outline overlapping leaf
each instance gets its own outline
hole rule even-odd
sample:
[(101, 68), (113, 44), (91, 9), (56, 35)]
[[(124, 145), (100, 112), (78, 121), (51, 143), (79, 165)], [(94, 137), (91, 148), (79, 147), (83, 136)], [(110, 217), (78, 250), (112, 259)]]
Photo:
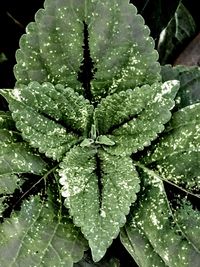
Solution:
[(117, 155), (130, 155), (138, 150), (142, 150), (146, 146), (150, 145), (150, 142), (156, 138), (158, 133), (162, 132), (164, 129), (164, 124), (168, 122), (171, 116), (170, 110), (173, 109), (175, 96), (179, 87), (178, 82), (174, 80), (163, 84), (153, 84), (152, 86), (146, 85), (142, 87), (109, 96), (102, 101), (97, 108), (96, 111), (97, 124), (99, 125), (99, 131), (104, 133), (104, 131), (108, 133), (108, 137), (115, 143), (115, 146), (104, 148), (111, 153)]
[(21, 89), (15, 89), (12, 91), (2, 91), (2, 93), (8, 100), (13, 117), (17, 123), (17, 127), (23, 134), (24, 139), (28, 141), (34, 147), (38, 148), (41, 152), (46, 153), (46, 155), (55, 159), (60, 159), (63, 155), (72, 145), (78, 141), (80, 132), (84, 136), (89, 118), (92, 109), (87, 100), (77, 94), (70, 88), (65, 88), (60, 85), (54, 86), (48, 82), (41, 85), (36, 82), (32, 82), (28, 86)]
[(20, 134), (15, 131), (9, 130), (14, 128), (14, 125), (12, 119), (8, 113), (2, 112), (0, 114), (0, 143), (1, 147), (0, 152), (0, 194), (11, 193), (20, 185), (19, 177), (15, 174), (26, 173), (42, 174), (46, 168), (46, 164), (37, 154), (33, 152), (27, 144), (21, 140)]
[(92, 84), (92, 91), (94, 96), (105, 95), (107, 92), (125, 89), (148, 83), (151, 84), (160, 79), (159, 71), (160, 67), (156, 61), (158, 57), (157, 53), (154, 49), (154, 44), (153, 39), (149, 37), (149, 29), (145, 26), (142, 17), (136, 14), (136, 9), (126, 1), (113, 0), (111, 1), (87, 1), (49, 0), (45, 2), (45, 10), (39, 10), (36, 15), (36, 22), (29, 24), (25, 35), (20, 39), (20, 48), (16, 53), (17, 64), (15, 68), (15, 74), (18, 84), (27, 84), (32, 81), (37, 81), (41, 83), (45, 81), (49, 81), (55, 85), (59, 83), (67, 85), (84, 94), (83, 90), (80, 83), (77, 79), (80, 70), (79, 69), (83, 60), (84, 24), (88, 27), (90, 53), (94, 64), (95, 74)]
[(148, 267), (153, 267), (151, 266), (160, 267), (165, 267), (167, 266), (162, 259), (155, 251), (153, 247), (147, 237), (142, 230), (138, 228), (134, 222), (132, 221), (130, 225), (128, 224), (120, 231), (120, 235), (121, 241), (124, 246), (137, 263), (139, 265), (137, 266)]
[(154, 49), (154, 44), (153, 40), (149, 35), (149, 29), (144, 25), (144, 21), (142, 17), (136, 14), (136, 8), (132, 5), (128, 5), (128, 1), (112, 0), (110, 1), (85, 1), (86, 5), (85, 20), (88, 26), (90, 54), (94, 63), (94, 67), (97, 70), (94, 75), (94, 80), (91, 81), (92, 91), (95, 96), (105, 96), (105, 94), (139, 86), (147, 83), (152, 84), (160, 79), (159, 74), (160, 66), (156, 61), (158, 56), (156, 51)]
[(105, 253), (107, 248), (111, 243), (114, 237), (115, 239), (119, 232), (119, 228), (125, 224), (130, 205), (136, 200), (136, 194), (139, 190), (139, 181), (137, 172), (134, 167), (130, 158), (126, 157), (112, 156), (101, 150), (97, 150), (91, 147), (87, 148), (75, 147), (68, 152), (64, 158), (59, 173), (61, 177), (60, 182), (63, 186), (62, 191), (62, 195), (66, 197), (65, 204), (70, 210), (70, 214), (73, 216), (75, 224), (81, 228), (84, 235), (89, 240), (89, 244), (92, 251), (94, 261), (100, 260)]
[(200, 100), (199, 88), (200, 84), (200, 68), (196, 66), (191, 67), (181, 66), (177, 66), (173, 67), (169, 65), (167, 65), (162, 67), (161, 72), (163, 82), (168, 81), (166, 80), (176, 79), (180, 81), (180, 88), (177, 94), (176, 99), (176, 110), (199, 102)]
[(87, 245), (80, 233), (74, 226), (72, 222), (67, 218), (67, 214), (61, 216), (61, 211), (58, 209), (57, 213), (53, 207), (52, 200), (50, 200), (46, 203), (36, 196), (24, 202), (20, 212), (15, 212), (12, 214), (12, 218), (6, 220), (0, 227), (0, 250), (1, 266), (28, 266), (32, 267), (41, 266), (47, 267), (59, 266), (72, 267), (74, 262), (78, 261), (82, 258), (84, 250), (86, 249)]
[[(191, 226), (192, 238), (188, 235), (184, 233), (185, 229), (184, 223), (182, 226), (182, 230), (179, 225), (178, 225), (169, 207), (162, 182), (160, 177), (159, 177), (153, 172), (145, 168), (144, 170), (144, 174), (146, 181), (146, 185), (149, 184), (142, 199), (139, 203), (137, 209), (133, 210), (132, 215), (132, 222), (124, 228), (130, 237), (131, 235), (139, 231), (140, 237), (144, 235), (143, 242), (146, 241), (145, 248), (142, 254), (139, 254), (138, 251), (134, 252), (136, 259), (140, 260), (141, 263), (145, 261), (139, 257), (144, 256), (151, 260), (152, 254), (156, 253), (162, 258), (163, 262), (157, 262), (155, 266), (159, 267), (164, 266), (172, 267), (177, 266), (190, 266), (199, 267), (200, 253), (197, 249), (194, 239), (198, 240), (199, 227), (197, 228)], [(137, 240), (135, 239), (129, 239), (129, 244), (126, 245), (129, 250), (130, 243), (135, 248)], [(127, 243), (127, 237), (123, 238), (122, 236), (123, 243)], [(150, 252), (149, 241), (154, 250)], [(150, 265), (141, 265), (145, 267)]]
[(151, 164), (153, 163), (160, 172), (165, 179), (170, 180), (178, 184), (182, 184), (189, 189), (198, 190), (200, 185), (200, 178), (199, 173), (200, 169), (199, 165), (200, 149), (200, 104), (193, 104), (195, 105), (188, 106), (182, 109), (175, 113), (172, 118), (165, 131), (165, 133), (158, 144), (153, 147), (151, 147), (152, 153), (148, 155), (145, 159), (146, 164)]

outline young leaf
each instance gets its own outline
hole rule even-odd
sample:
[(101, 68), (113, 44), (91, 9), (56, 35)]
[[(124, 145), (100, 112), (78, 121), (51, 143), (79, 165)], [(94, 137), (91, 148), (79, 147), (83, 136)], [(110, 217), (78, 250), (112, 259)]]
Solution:
[(68, 152), (60, 165), (59, 175), (61, 176), (60, 183), (63, 185), (62, 190), (62, 195), (66, 198), (65, 203), (74, 219), (74, 223), (81, 228), (83, 233), (88, 240), (92, 253), (94, 261), (99, 261), (105, 253), (114, 238), (116, 238), (119, 232), (119, 228), (123, 226), (126, 221), (126, 216), (129, 212), (129, 208), (136, 198), (136, 194), (139, 190), (139, 181), (137, 172), (134, 167), (130, 158), (126, 157), (112, 156), (102, 150), (97, 150), (91, 147), (75, 147)]
[[(176, 221), (169, 207), (168, 201), (165, 194), (164, 188), (162, 184), (161, 178), (151, 171), (146, 168), (143, 168), (144, 173), (143, 177), (146, 181), (145, 180), (145, 184), (149, 186), (145, 189), (145, 194), (141, 200), (138, 204), (138, 208), (131, 212), (132, 216), (132, 223), (125, 229), (128, 233), (132, 231), (132, 224), (133, 226), (133, 233), (135, 230), (135, 225), (139, 230), (141, 229), (144, 234), (151, 244), (155, 251), (162, 259), (168, 267), (181, 266), (185, 267), (191, 266), (198, 267), (200, 259), (200, 251), (197, 250), (193, 241), (190, 237), (185, 235), (184, 230), (184, 224), (182, 225), (183, 231), (176, 222)], [(151, 257), (151, 254), (146, 254), (146, 257)], [(158, 264), (157, 267), (163, 266)], [(198, 239), (197, 235), (194, 239)], [(144, 252), (148, 253), (148, 249)]]
[(55, 266), (72, 267), (74, 262), (78, 261), (82, 258), (83, 253), (86, 248), (85, 240), (81, 236), (79, 231), (73, 226), (72, 222), (68, 219), (67, 214), (61, 217), (60, 209), (56, 214), (51, 199), (46, 203), (36, 196), (28, 200), (24, 201), (20, 212), (13, 212), (11, 219), (7, 219), (0, 227), (0, 250), (1, 266), (19, 266), (23, 267), (32, 266), (46, 266), (51, 267)]
[(146, 164), (153, 164), (159, 171), (165, 179), (170, 180), (178, 184), (185, 184), (188, 189), (193, 189), (198, 190), (200, 185), (200, 178), (199, 173), (200, 169), (199, 165), (200, 145), (200, 104), (194, 104), (186, 107), (173, 114), (173, 116), (170, 122), (166, 128), (165, 133), (158, 144), (151, 148), (152, 154), (151, 151), (145, 159)]
[[(179, 82), (175, 80), (162, 84), (153, 84), (151, 89), (147, 86), (142, 87), (142, 91), (146, 89), (153, 93), (149, 101), (147, 93), (147, 101), (144, 100), (141, 104), (135, 106), (135, 109), (130, 107), (134, 104), (134, 99), (136, 99), (138, 90), (132, 92), (133, 97), (129, 99), (127, 104), (120, 101), (120, 97), (118, 97), (118, 104), (115, 104), (116, 99), (116, 95), (110, 96), (111, 104), (105, 98), (105, 103), (108, 102), (108, 109), (111, 117), (114, 116), (118, 122), (114, 125), (113, 129), (108, 137), (115, 143), (115, 146), (110, 147), (105, 147), (106, 150), (115, 155), (129, 155), (143, 149), (145, 145), (146, 146), (150, 145), (150, 142), (156, 138), (158, 133), (161, 133), (164, 129), (164, 124), (168, 122), (171, 117), (170, 111), (174, 105), (174, 99), (179, 87)], [(106, 117), (107, 110), (102, 110), (102, 114)], [(119, 109), (116, 113), (114, 105)], [(141, 101), (135, 100), (136, 103)], [(143, 96), (139, 94), (141, 98)], [(143, 97), (145, 100), (145, 95)], [(101, 105), (99, 109), (101, 109)]]

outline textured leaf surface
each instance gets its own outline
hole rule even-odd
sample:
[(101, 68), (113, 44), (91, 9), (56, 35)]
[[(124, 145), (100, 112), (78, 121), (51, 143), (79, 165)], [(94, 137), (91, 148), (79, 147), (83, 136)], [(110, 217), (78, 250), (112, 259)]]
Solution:
[(78, 134), (82, 133), (84, 136), (84, 130), (87, 130), (87, 120), (92, 110), (92, 109), (87, 100), (77, 94), (70, 88), (65, 88), (60, 85), (54, 86), (49, 83), (44, 83), (41, 85), (36, 82), (31, 82), (28, 86), (21, 89), (15, 89), (11, 91), (2, 91), (2, 93), (8, 100), (13, 117), (17, 123), (16, 125), (19, 130), (22, 131), (24, 139), (30, 142), (31, 146), (38, 148), (41, 152), (46, 153), (46, 155), (55, 159), (60, 159), (63, 155), (78, 139)]
[(11, 130), (11, 129), (15, 128), (14, 123), (9, 113), (5, 112), (0, 112), (0, 147), (1, 145), (0, 154), (0, 194), (11, 193), (20, 185), (19, 179), (16, 174), (25, 173), (30, 173), (39, 174), (43, 173), (46, 167), (46, 163), (35, 153), (31, 150), (29, 146), (23, 142), (22, 142), (20, 134), (16, 132)]
[[(142, 86), (141, 95), (139, 89), (134, 90), (131, 92), (132, 96), (130, 100), (130, 104), (122, 102), (120, 103), (121, 97), (114, 95), (105, 100), (104, 105), (107, 104), (109, 112), (111, 117), (113, 116), (119, 121), (114, 125), (114, 129), (109, 137), (115, 144), (115, 146), (105, 148), (110, 153), (118, 155), (129, 155), (139, 150), (141, 150), (146, 146), (150, 145), (150, 142), (156, 138), (157, 134), (161, 133), (164, 129), (164, 124), (170, 120), (171, 116), (170, 110), (174, 107), (174, 99), (179, 87), (179, 82), (174, 80), (167, 83), (162, 84), (153, 84), (151, 87), (147, 85), (143, 87)], [(143, 90), (151, 91), (147, 93), (147, 98), (144, 102), (140, 100), (136, 100), (135, 110), (130, 106), (134, 105), (134, 99), (140, 97), (145, 99), (145, 95), (142, 97)], [(101, 113), (106, 117), (107, 110), (100, 107)], [(118, 98), (118, 105), (115, 104), (116, 98)], [(148, 99), (151, 92), (150, 100)], [(101, 116), (101, 120), (104, 118)]]
[(167, 266), (162, 259), (155, 251), (153, 247), (146, 236), (145, 236), (144, 232), (135, 225), (132, 223), (131, 225), (127, 224), (120, 232), (120, 238), (122, 243), (127, 250), (134, 259), (137, 262), (138, 266), (147, 267), (153, 267), (151, 266), (159, 267), (163, 267)]
[(188, 239), (191, 240), (192, 244), (196, 247), (196, 249), (200, 251), (200, 239), (198, 238), (200, 235), (200, 214), (198, 210), (194, 210), (190, 204), (186, 202), (175, 212), (175, 217), (182, 230), (185, 234)]
[(187, 189), (193, 189), (198, 191), (200, 186), (200, 175), (199, 177), (200, 169), (199, 165), (200, 149), (200, 104), (194, 104), (186, 107), (173, 114), (173, 116), (165, 131), (165, 133), (158, 144), (151, 148), (153, 152), (147, 156), (145, 160), (147, 164), (153, 164), (159, 171), (165, 179), (170, 180), (178, 184), (182, 184), (186, 185)]
[(80, 82), (77, 79), (80, 67), (83, 60), (84, 21), (88, 27), (90, 55), (94, 63), (95, 73), (94, 80), (91, 82), (93, 95), (98, 96), (103, 94), (108, 91), (115, 91), (120, 88), (129, 88), (131, 83), (133, 87), (147, 83), (151, 84), (160, 79), (159, 73), (160, 67), (157, 61), (158, 55), (154, 48), (154, 44), (153, 39), (149, 37), (149, 29), (144, 25), (144, 21), (141, 16), (136, 15), (136, 9), (126, 1), (113, 0), (111, 1), (86, 1), (50, 0), (45, 2), (45, 10), (38, 10), (35, 18), (36, 22), (29, 24), (26, 31), (27, 33), (20, 39), (20, 48), (16, 53), (17, 64), (15, 68), (15, 74), (18, 84), (27, 84), (31, 81), (36, 81), (40, 82), (48, 81), (54, 84), (59, 83), (70, 86), (76, 90), (83, 93)]
[(112, 156), (101, 150), (97, 151), (91, 147), (87, 148), (75, 147), (68, 152), (61, 163), (59, 173), (61, 177), (60, 182), (63, 186), (62, 190), (62, 194), (66, 199), (65, 204), (70, 210), (70, 214), (73, 216), (75, 224), (81, 228), (84, 235), (89, 240), (89, 244), (92, 251), (94, 261), (100, 260), (105, 253), (114, 238), (116, 238), (119, 232), (119, 228), (123, 226), (126, 221), (126, 216), (129, 212), (130, 204), (134, 202), (136, 198), (136, 194), (139, 190), (139, 181), (137, 173), (130, 158), (126, 157)]
[(36, 196), (24, 202), (20, 212), (14, 212), (11, 219), (6, 219), (4, 223), (0, 227), (0, 250), (1, 266), (15, 266), (28, 267), (26, 266), (34, 267), (39, 266), (50, 267), (59, 266), (72, 267), (74, 262), (76, 262), (80, 260), (86, 247), (84, 239), (81, 237), (80, 233), (73, 225), (66, 215), (61, 218), (60, 211), (54, 213), (53, 205), (50, 200), (46, 203), (40, 200), (38, 196)]
[(48, 81), (54, 84), (60, 83), (64, 85), (68, 85), (80, 91), (81, 85), (77, 78), (77, 74), (83, 58), (82, 46), (83, 44), (83, 20), (81, 16), (79, 18), (77, 10), (78, 6), (84, 4), (84, 1), (72, 0), (74, 1), (62, 0), (50, 0), (45, 2), (45, 10), (42, 9), (38, 11), (35, 17), (36, 22), (29, 24), (26, 30), (26, 35), (23, 36), (20, 41), (20, 48), (16, 53), (17, 64), (15, 68), (15, 75), (18, 83), (27, 84), (32, 81), (44, 82)]
[[(167, 266), (171, 267), (178, 266), (191, 266), (198, 267), (200, 259), (200, 252), (196, 248), (194, 243), (192, 239), (185, 235), (184, 230), (182, 231), (178, 224), (177, 225), (169, 206), (162, 183), (161, 178), (151, 171), (145, 169), (143, 175), (149, 185), (146, 190), (142, 200), (138, 204), (139, 208), (132, 212), (132, 221), (125, 230), (131, 233), (133, 226), (133, 234), (135, 230), (135, 227), (143, 232), (153, 247), (155, 252), (160, 256)], [(148, 247), (147, 245), (145, 252), (147, 258), (151, 257), (151, 254), (148, 253)], [(155, 266), (164, 266), (159, 264)], [(196, 233), (195, 227), (193, 232)], [(198, 236), (195, 237), (198, 239)]]
[(200, 102), (200, 68), (196, 66), (192, 67), (180, 66), (173, 67), (169, 65), (167, 65), (162, 67), (161, 72), (163, 82), (168, 81), (166, 80), (176, 79), (180, 81), (180, 88), (177, 94), (176, 99), (176, 109), (180, 109), (186, 106), (194, 104)]
[(142, 17), (136, 14), (136, 9), (133, 5), (128, 5), (128, 1), (113, 0), (109, 1), (87, 1), (86, 22), (88, 24), (89, 40), (90, 52), (94, 65), (97, 70), (91, 83), (93, 95), (105, 95), (106, 92), (112, 92), (131, 88), (148, 83), (151, 84), (160, 79), (159, 74), (160, 65), (156, 62), (157, 58), (157, 53), (154, 49), (154, 44), (153, 40), (149, 35), (149, 29), (144, 25), (144, 21)]

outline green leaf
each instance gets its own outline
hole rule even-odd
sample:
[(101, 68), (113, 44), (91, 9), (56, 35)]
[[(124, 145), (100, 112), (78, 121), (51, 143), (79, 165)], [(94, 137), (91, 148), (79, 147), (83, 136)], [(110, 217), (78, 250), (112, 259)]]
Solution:
[(12, 111), (12, 115), (16, 123), (17, 128), (21, 131), (24, 139), (30, 142), (31, 146), (38, 148), (40, 152), (44, 153), (49, 157), (53, 157), (53, 159), (60, 159), (63, 155), (71, 146), (77, 142), (81, 133), (84, 135), (87, 130), (87, 124), (92, 111), (92, 106), (90, 106), (88, 101), (76, 93), (70, 88), (65, 88), (60, 85), (54, 86), (49, 83), (44, 83), (41, 85), (36, 82), (32, 82), (26, 87), (25, 85), (22, 89), (6, 90), (1, 91), (1, 94), (8, 100), (10, 109)]
[(56, 213), (53, 207), (53, 202), (49, 199), (47, 203), (45, 201), (41, 201), (39, 197), (35, 196), (28, 200), (24, 201), (20, 212), (13, 212), (11, 219), (7, 219), (0, 227), (0, 250), (1, 266), (8, 266), (34, 267), (38, 266), (51, 267), (55, 266), (72, 267), (74, 262), (78, 261), (83, 257), (83, 252), (86, 248), (85, 240), (81, 236), (79, 232), (68, 218), (67, 214), (62, 216), (59, 209)]
[(199, 91), (200, 83), (200, 68), (196, 66), (189, 67), (183, 66), (177, 66), (173, 67), (169, 65), (166, 65), (162, 67), (161, 72), (163, 82), (168, 81), (166, 80), (176, 79), (180, 81), (180, 88), (178, 92), (175, 101), (176, 99), (176, 110), (187, 106), (190, 105), (200, 102), (200, 89)]
[(61, 168), (59, 174), (61, 177), (60, 182), (62, 185), (62, 195), (66, 198), (65, 203), (74, 219), (74, 223), (81, 228), (83, 233), (88, 240), (92, 253), (94, 261), (99, 261), (103, 256), (115, 237), (116, 238), (119, 232), (119, 228), (125, 224), (126, 220), (126, 216), (129, 212), (129, 208), (136, 198), (136, 194), (139, 190), (139, 181), (137, 173), (132, 163), (132, 161), (129, 157), (111, 156), (101, 149), (97, 150), (92, 147), (75, 147), (66, 154), (60, 166)]
[[(143, 167), (144, 174), (141, 174), (146, 181), (145, 184), (148, 185), (141, 200), (139, 202), (137, 206), (131, 213), (132, 217), (131, 222), (126, 228), (126, 231), (131, 234), (133, 224), (133, 234), (136, 226), (139, 231), (141, 230), (149, 241), (157, 254), (159, 255), (168, 267), (181, 266), (191, 266), (198, 267), (200, 259), (200, 252), (196, 249), (195, 245), (190, 237), (185, 235), (184, 230), (181, 230), (174, 217), (170, 209), (168, 201), (166, 197), (161, 178), (153, 172)], [(144, 252), (147, 258), (151, 257), (151, 252), (149, 255), (148, 246)], [(158, 263), (157, 267), (164, 266), (159, 264)], [(200, 237), (196, 236), (196, 240)]]
[[(107, 97), (104, 102), (101, 109), (101, 105), (97, 114), (100, 118), (100, 127), (104, 116), (106, 119), (104, 123), (106, 129), (112, 129), (108, 136), (115, 144), (115, 146), (105, 148), (108, 152), (117, 155), (131, 155), (139, 150), (143, 150), (145, 146), (149, 146), (152, 140), (156, 138), (158, 134), (164, 130), (164, 124), (170, 120), (171, 116), (170, 110), (174, 107), (174, 99), (179, 87), (178, 81), (173, 80), (161, 85), (156, 83), (151, 86), (146, 85), (141, 88), (141, 94), (139, 88), (127, 92), (126, 97), (119, 95), (114, 95), (110, 97)], [(146, 100), (144, 90), (148, 91)], [(107, 117), (113, 118), (114, 123)], [(142, 98), (141, 100), (137, 100), (137, 98)]]
[(195, 35), (196, 29), (196, 25), (194, 20), (190, 13), (182, 3), (180, 3), (173, 17), (167, 26), (163, 31), (160, 36), (160, 38), (158, 46), (158, 50), (160, 57), (160, 63), (163, 65), (171, 61), (176, 59), (172, 58), (171, 57), (175, 54), (177, 54), (178, 48), (185, 45), (190, 38)]
[(173, 116), (170, 122), (166, 128), (165, 133), (161, 139), (159, 143), (152, 147), (151, 146), (151, 151), (144, 160), (146, 164), (154, 165), (154, 168), (158, 169), (159, 171), (165, 179), (175, 182), (177, 184), (181, 184), (185, 185), (187, 189), (199, 190), (200, 184), (200, 175), (199, 177), (200, 169), (199, 163), (200, 149), (200, 104), (194, 104), (186, 107), (173, 114)]
[(94, 64), (94, 79), (91, 83), (91, 90), (95, 99), (108, 92), (127, 89), (130, 85), (134, 87), (148, 83), (151, 84), (156, 81), (160, 80), (160, 65), (157, 61), (158, 55), (154, 48), (154, 44), (153, 39), (149, 37), (149, 29), (144, 25), (144, 21), (141, 16), (136, 15), (136, 9), (126, 1), (115, 0), (109, 1), (91, 1), (45, 0), (45, 10), (39, 10), (35, 17), (36, 22), (29, 24), (26, 30), (26, 34), (20, 39), (20, 48), (16, 54), (17, 64), (15, 67), (15, 75), (17, 80), (17, 84), (27, 84), (32, 81), (44, 82), (48, 81), (54, 84), (60, 83), (71, 87), (75, 90), (83, 94), (83, 90), (80, 83), (77, 78), (79, 75), (84, 53), (82, 47), (84, 43), (84, 22), (87, 27), (89, 36), (89, 48), (91, 57)]
[(20, 48), (16, 54), (17, 65), (15, 67), (15, 74), (18, 84), (27, 84), (32, 81), (44, 82), (48, 81), (54, 84), (54, 85), (59, 83), (70, 86), (81, 92), (81, 85), (77, 78), (77, 74), (83, 58), (83, 53), (82, 48), (84, 35), (83, 30), (83, 13), (80, 17), (77, 10), (79, 6), (84, 4), (84, 1), (81, 2), (77, 0), (70, 2), (67, 0), (56, 0), (58, 1), (50, 0), (44, 2), (45, 10), (40, 10), (36, 13), (35, 18), (36, 22), (29, 24), (26, 30), (26, 34), (20, 39)]
[(192, 244), (200, 251), (200, 239), (198, 238), (200, 235), (200, 214), (198, 210), (194, 210), (189, 202), (185, 202), (180, 208), (175, 211), (175, 217), (177, 222), (188, 239), (191, 240)]
[(147, 83), (151, 84), (159, 80), (160, 65), (156, 61), (158, 57), (157, 53), (154, 49), (154, 44), (153, 39), (149, 37), (149, 29), (144, 24), (143, 18), (137, 14), (136, 8), (132, 5), (128, 5), (128, 1), (113, 0), (109, 1), (87, 1), (86, 10), (86, 22), (88, 26), (90, 55), (94, 63), (94, 68), (97, 70), (94, 74), (94, 80), (91, 81), (91, 87), (92, 93), (96, 96), (105, 96), (106, 93), (111, 93), (142, 85)]
[(136, 226), (137, 225), (132, 222), (130, 224), (126, 224), (122, 229), (120, 232), (120, 238), (122, 243), (129, 253), (134, 259), (137, 262), (138, 266), (147, 267), (153, 267), (151, 266), (159, 267), (163, 267), (167, 266), (162, 259), (155, 251), (148, 239), (145, 235), (143, 231)]

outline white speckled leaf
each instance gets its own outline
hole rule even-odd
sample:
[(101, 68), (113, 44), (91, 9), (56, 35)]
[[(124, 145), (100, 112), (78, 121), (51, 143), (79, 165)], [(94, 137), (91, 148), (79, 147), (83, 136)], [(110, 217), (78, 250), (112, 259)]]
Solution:
[(136, 8), (127, 1), (113, 0), (109, 1), (87, 0), (82, 1), (78, 0), (46, 0), (44, 4), (45, 9), (41, 9), (36, 13), (35, 22), (30, 23), (26, 30), (26, 34), (20, 39), (20, 48), (16, 54), (17, 64), (15, 67), (15, 75), (17, 80), (17, 84), (27, 84), (31, 81), (43, 82), (48, 81), (54, 84), (60, 83), (74, 88), (76, 91), (83, 92), (82, 86), (77, 79), (83, 59), (84, 26), (83, 22), (87, 23), (89, 36), (89, 45), (91, 57), (94, 63), (95, 74), (94, 79), (91, 84), (94, 97), (113, 91), (128, 89), (130, 85), (134, 87), (148, 83), (151, 84), (156, 81), (160, 80), (160, 66), (157, 61), (158, 55), (154, 47), (154, 41), (149, 35), (150, 31), (144, 24), (143, 18), (136, 14)]
[[(144, 168), (143, 178), (146, 179), (146, 185), (148, 184), (147, 188), (144, 193), (143, 198), (139, 201), (138, 206), (138, 210), (137, 208), (131, 212), (132, 217), (132, 221), (130, 225), (125, 230), (132, 232), (131, 225), (133, 225), (133, 232), (136, 227), (143, 232), (148, 239), (155, 251), (162, 259), (168, 267), (172, 267), (176, 266), (187, 267), (191, 266), (195, 267), (199, 267), (200, 257), (200, 252), (196, 248), (189, 236), (186, 236), (177, 223), (170, 209), (166, 195), (164, 189), (161, 178), (154, 173), (154, 172)], [(146, 257), (149, 257), (148, 250), (144, 252), (146, 252)]]
[(73, 0), (46, 0), (44, 4), (45, 6), (45, 10), (42, 9), (37, 12), (35, 16), (35, 22), (30, 23), (26, 30), (26, 34), (20, 39), (20, 48), (16, 53), (17, 64), (15, 67), (15, 75), (18, 83), (27, 84), (32, 81), (37, 81), (41, 83), (47, 81), (56, 84), (61, 83), (61, 84), (70, 86), (79, 91), (82, 90), (80, 82), (77, 80), (77, 76), (83, 57), (83, 50), (82, 48), (84, 35), (83, 32), (83, 14), (79, 15), (77, 11), (77, 8), (84, 5), (84, 1)]
[(120, 229), (126, 222), (126, 216), (129, 212), (130, 205), (136, 200), (136, 194), (139, 190), (139, 181), (137, 172), (132, 163), (132, 161), (129, 157), (111, 156), (101, 149), (97, 150), (91, 147), (75, 147), (68, 152), (60, 165), (61, 168), (59, 172), (60, 177), (60, 182), (62, 185), (62, 195), (66, 198), (65, 203), (74, 219), (74, 223), (81, 228), (83, 233), (88, 240), (92, 253), (94, 261), (98, 261), (102, 258), (113, 239), (117, 237)]
[(200, 68), (197, 66), (189, 66), (191, 67), (179, 65), (173, 67), (170, 65), (164, 65), (166, 66), (162, 66), (161, 70), (162, 80), (164, 82), (168, 80), (175, 79), (179, 80), (180, 82), (180, 88), (176, 96), (176, 110), (187, 106), (190, 105), (200, 102), (200, 95), (199, 91), (200, 85)]
[(87, 100), (77, 94), (70, 88), (65, 88), (60, 85), (54, 86), (49, 83), (43, 83), (41, 86), (38, 82), (33, 82), (21, 89), (7, 90), (2, 90), (1, 94), (8, 100), (10, 109), (12, 111), (12, 115), (16, 123), (17, 128), (22, 132), (24, 139), (30, 142), (31, 146), (38, 148), (40, 152), (44, 153), (49, 157), (59, 160), (67, 150), (79, 140), (79, 135), (83, 135), (86, 134), (88, 121), (92, 112), (92, 108)]
[(160, 88), (160, 84), (154, 84), (153, 86), (147, 85), (141, 86), (143, 87), (138, 87), (117, 93), (110, 95), (105, 98), (102, 98), (101, 102), (100, 102), (95, 110), (95, 120), (100, 134), (110, 134), (113, 130), (118, 128), (127, 122), (133, 120), (137, 117), (138, 113), (141, 113), (147, 106), (152, 99), (156, 94), (158, 85)]
[(86, 249), (86, 243), (80, 233), (66, 215), (61, 216), (60, 210), (55, 211), (52, 200), (48, 200), (48, 202), (41, 201), (39, 197), (35, 196), (24, 202), (19, 212), (13, 212), (12, 218), (6, 220), (0, 226), (0, 265), (9, 267), (13, 266), (28, 267), (26, 266), (35, 267), (52, 267), (57, 266), (62, 267), (72, 267), (74, 262), (78, 261), (82, 258), (84, 250)]
[(13, 192), (16, 187), (18, 187), (19, 178), (14, 174), (27, 173), (42, 174), (45, 170), (46, 164), (40, 157), (40, 156), (34, 153), (27, 144), (20, 142), (14, 143), (8, 142), (10, 143), (0, 143), (1, 147), (0, 152), (0, 194), (5, 193), (9, 193)]
[(128, 223), (121, 229), (120, 234), (120, 239), (122, 243), (129, 253), (134, 259), (138, 266), (147, 267), (167, 267), (167, 266), (162, 259), (155, 251), (147, 237), (145, 236), (144, 232), (140, 229), (131, 221), (132, 222)]
[(88, 26), (90, 52), (94, 65), (97, 70), (91, 83), (92, 87), (92, 91), (95, 96), (104, 95), (111, 92), (124, 90), (129, 88), (133, 88), (147, 83), (152, 84), (160, 79), (160, 66), (157, 61), (158, 55), (154, 48), (154, 41), (149, 35), (150, 31), (146, 25), (145, 27), (143, 18), (137, 14), (136, 8), (127, 1), (115, 0), (111, 0), (109, 1), (86, 1), (86, 22)]
[(184, 184), (189, 190), (193, 189), (198, 191), (200, 186), (200, 167), (199, 163), (200, 151), (200, 104), (194, 104), (186, 107), (173, 114), (173, 116), (170, 122), (166, 128), (165, 133), (158, 144), (152, 147), (151, 146), (151, 151), (144, 160), (146, 164), (153, 165), (162, 175), (165, 179), (170, 180), (178, 184)]
[(13, 193), (16, 188), (20, 186), (19, 178), (16, 174), (24, 173), (28, 173), (41, 174), (45, 171), (46, 167), (46, 163), (35, 153), (34, 153), (26, 143), (22, 141), (21, 135), (17, 132), (11, 130), (15, 128), (13, 120), (8, 112), (0, 112), (0, 148), (1, 146), (0, 153), (0, 194), (6, 194)]
[[(120, 97), (114, 95), (108, 98), (112, 101), (106, 101), (109, 105), (108, 109), (111, 117), (113, 116), (117, 118), (119, 124), (114, 125), (114, 130), (111, 131), (108, 136), (115, 144), (114, 146), (104, 148), (111, 153), (117, 155), (129, 155), (143, 149), (145, 146), (149, 146), (152, 140), (154, 140), (160, 132), (161, 133), (164, 129), (164, 125), (170, 120), (171, 116), (170, 110), (174, 107), (174, 99), (179, 87), (178, 81), (174, 80), (173, 81), (169, 81), (163, 84), (156, 83), (151, 86), (146, 86), (142, 87), (142, 92), (144, 89), (152, 91), (152, 94), (149, 101), (149, 93), (147, 93), (147, 100), (143, 102), (141, 107), (140, 105), (138, 109), (135, 113), (134, 106), (131, 111), (131, 105), (135, 106), (134, 105), (134, 98), (128, 100), (131, 102), (129, 103), (120, 102)], [(116, 112), (115, 107), (115, 100), (117, 97), (119, 98), (117, 107), (119, 107), (119, 112)], [(140, 90), (136, 89), (136, 92), (132, 91), (136, 98), (138, 91)], [(102, 114), (108, 112), (102, 110)], [(145, 99), (145, 93), (142, 97)], [(99, 109), (101, 110), (101, 105)], [(119, 113), (122, 111), (122, 114)], [(136, 108), (137, 110), (137, 103)]]
[(191, 204), (186, 202), (187, 203), (181, 203), (183, 204), (180, 208), (175, 211), (175, 217), (178, 223), (182, 230), (185, 234), (188, 239), (191, 240), (192, 243), (200, 253), (200, 237), (199, 239), (200, 233), (200, 214), (199, 210), (196, 209), (196, 210), (193, 209)]

